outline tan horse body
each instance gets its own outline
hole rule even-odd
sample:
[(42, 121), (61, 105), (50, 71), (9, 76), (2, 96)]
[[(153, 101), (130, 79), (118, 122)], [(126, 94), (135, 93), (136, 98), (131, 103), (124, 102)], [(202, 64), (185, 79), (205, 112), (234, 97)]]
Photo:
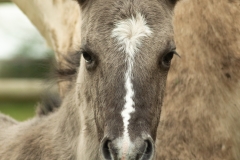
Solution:
[(240, 78), (240, 13), (239, 9), (240, 5), (239, 1), (213, 0), (184, 0), (179, 3), (175, 9), (175, 18), (174, 22), (175, 38), (178, 51), (182, 59), (174, 59), (168, 78), (166, 92), (158, 133), (158, 144), (159, 154), (158, 159), (203, 160), (240, 160), (240, 154)]

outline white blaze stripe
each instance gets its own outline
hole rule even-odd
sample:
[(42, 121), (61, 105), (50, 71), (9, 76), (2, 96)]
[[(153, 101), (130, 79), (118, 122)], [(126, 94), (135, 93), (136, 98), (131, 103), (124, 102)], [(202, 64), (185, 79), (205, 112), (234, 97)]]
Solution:
[(119, 50), (126, 53), (127, 70), (125, 74), (125, 84), (126, 94), (125, 98), (126, 104), (125, 102), (124, 108), (121, 114), (123, 118), (124, 129), (123, 146), (127, 147), (128, 148), (130, 140), (128, 129), (129, 121), (131, 117), (130, 113), (131, 114), (135, 111), (134, 107), (133, 109), (134, 103), (133, 99), (134, 93), (132, 81), (133, 77), (132, 78), (132, 73), (134, 61), (134, 57), (141, 45), (141, 42), (144, 37), (150, 36), (152, 32), (149, 27), (148, 27), (144, 18), (141, 14), (137, 13), (136, 17), (132, 17), (128, 19), (119, 21), (115, 24), (116, 28), (113, 29), (112, 33), (112, 37), (114, 37), (117, 41), (119, 46)]

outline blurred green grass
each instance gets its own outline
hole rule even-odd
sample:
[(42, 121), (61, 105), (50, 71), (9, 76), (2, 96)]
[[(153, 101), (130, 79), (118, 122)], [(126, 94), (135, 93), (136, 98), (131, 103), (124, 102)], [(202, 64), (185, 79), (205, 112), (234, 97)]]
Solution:
[(34, 116), (35, 114), (35, 110), (37, 102), (0, 102), (0, 112), (8, 115), (19, 121), (22, 121), (30, 118)]

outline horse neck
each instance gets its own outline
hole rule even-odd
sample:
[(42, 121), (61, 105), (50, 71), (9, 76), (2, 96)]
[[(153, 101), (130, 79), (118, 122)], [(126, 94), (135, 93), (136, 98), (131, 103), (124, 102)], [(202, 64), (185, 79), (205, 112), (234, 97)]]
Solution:
[(91, 109), (90, 111), (91, 107), (87, 106), (85, 102), (79, 97), (77, 96), (76, 89), (73, 89), (64, 100), (62, 106), (61, 106), (58, 114), (61, 119), (59, 120), (56, 133), (59, 134), (59, 138), (64, 141), (64, 143), (70, 144), (72, 146), (65, 146), (74, 151), (74, 153), (76, 152), (77, 159), (81, 160), (86, 159), (98, 159), (98, 150), (99, 142), (97, 136), (98, 136), (94, 119), (94, 115), (92, 110)]

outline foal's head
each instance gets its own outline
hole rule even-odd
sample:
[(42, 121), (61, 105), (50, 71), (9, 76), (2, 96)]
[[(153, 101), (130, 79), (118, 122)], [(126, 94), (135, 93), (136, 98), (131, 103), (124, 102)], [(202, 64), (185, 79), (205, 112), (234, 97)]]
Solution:
[(176, 0), (79, 0), (82, 10), (82, 45), (81, 49), (82, 57), (77, 83), (82, 84), (79, 90), (79, 95), (84, 96), (83, 100), (87, 107), (94, 112), (94, 117), (98, 133), (98, 137), (101, 144), (100, 153), (103, 159), (116, 160), (149, 160), (153, 158), (154, 152), (154, 142), (156, 138), (157, 128), (160, 116), (166, 80), (172, 57), (175, 52), (175, 45), (173, 40), (172, 11), (175, 4)]

